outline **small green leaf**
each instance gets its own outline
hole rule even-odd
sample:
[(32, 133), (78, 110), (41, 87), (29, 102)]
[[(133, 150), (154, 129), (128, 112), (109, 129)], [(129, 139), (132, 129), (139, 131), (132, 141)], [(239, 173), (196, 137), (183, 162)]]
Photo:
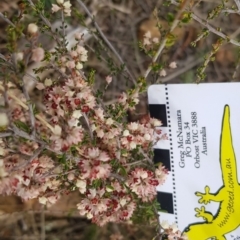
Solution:
[(15, 122), (14, 120), (14, 124), (20, 129), (28, 133), (32, 132), (31, 131), (29, 126), (25, 123), (19, 120), (16, 120)]

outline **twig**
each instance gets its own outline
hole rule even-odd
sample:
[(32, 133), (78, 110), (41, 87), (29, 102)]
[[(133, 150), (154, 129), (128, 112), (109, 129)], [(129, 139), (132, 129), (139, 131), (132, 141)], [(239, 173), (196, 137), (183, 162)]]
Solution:
[(16, 27), (11, 21), (0, 12), (0, 16), (3, 20), (9, 24), (14, 27)]
[[(152, 62), (149, 66), (144, 75), (145, 80), (146, 79), (151, 71), (152, 69), (152, 64), (156, 62), (163, 50), (166, 44), (167, 40), (167, 38), (168, 34), (166, 34), (161, 43), (157, 51), (157, 52), (154, 56)], [(191, 0), (186, 0), (182, 6), (181, 7), (181, 8), (172, 24), (171, 29), (170, 27), (169, 33), (171, 33), (177, 26), (180, 20), (179, 20), (183, 11), (184, 11), (185, 7), (188, 3)]]
[(11, 136), (14, 134), (10, 132), (0, 132), (0, 138), (9, 137), (7, 136)]
[(112, 177), (120, 181), (120, 182), (124, 182), (125, 180), (125, 178), (117, 174), (112, 173), (111, 172), (110, 177)]
[(111, 43), (108, 40), (102, 31), (92, 15), (89, 11), (85, 4), (80, 0), (77, 0), (78, 4), (82, 7), (92, 21), (95, 27), (98, 31), (100, 35), (103, 39), (107, 45), (112, 51), (116, 56), (121, 63), (122, 64), (124, 65), (124, 69), (128, 74), (135, 85), (137, 84), (135, 79), (132, 75), (128, 68), (126, 67), (124, 62), (123, 60)]
[(207, 22), (206, 22), (200, 18), (196, 15), (192, 13), (191, 15), (193, 19), (200, 23), (202, 25), (206, 27), (211, 32), (221, 37), (231, 43), (237, 46), (240, 46), (240, 43), (237, 41), (233, 39), (231, 39), (226, 35), (224, 33), (220, 32), (213, 27)]
[[(224, 39), (230, 43), (234, 44), (232, 45), (240, 46), (240, 42), (239, 42), (235, 40), (230, 38), (230, 37), (219, 31), (209, 24), (207, 21), (203, 20), (195, 14), (191, 12), (191, 16), (195, 21), (199, 22), (202, 26), (206, 27), (209, 31), (219, 36)], [(172, 4), (177, 5), (175, 6), (179, 6), (179, 4), (175, 1), (172, 0)], [(184, 10), (189, 11), (188, 9), (184, 8)]]
[(0, 53), (0, 58), (6, 62), (8, 63), (7, 58), (6, 60), (5, 56)]
[(240, 14), (240, 11), (234, 10), (222, 10), (223, 13), (231, 13)]
[(145, 158), (145, 160), (141, 160), (133, 162), (126, 164), (126, 166), (131, 166), (136, 164), (140, 164), (148, 160), (146, 160)]
[(25, 85), (23, 81), (23, 87), (22, 85), (23, 92), (27, 101), (29, 111), (30, 119), (31, 127), (32, 127), (31, 131), (33, 136), (35, 137), (36, 133), (35, 124), (35, 118), (33, 108), (33, 106), (30, 101), (31, 101), (27, 90)]
[[(29, 107), (24, 103), (17, 97), (13, 94), (10, 92), (8, 92), (8, 95), (13, 99), (21, 106), (26, 110), (29, 110)], [(52, 126), (42, 117), (40, 115), (36, 115), (36, 118), (39, 120), (45, 125), (53, 132), (54, 130)], [(5, 91), (4, 87), (0, 84), (0, 92), (1, 90), (4, 94), (5, 92)]]
[(91, 127), (87, 116), (84, 112), (83, 115), (83, 116), (87, 125), (87, 129), (88, 128), (91, 140), (93, 140), (93, 135)]
[(65, 23), (64, 12), (65, 11), (61, 10), (61, 14), (62, 26), (62, 30), (63, 38), (64, 42), (66, 42), (65, 37), (66, 36), (65, 31)]
[(240, 1), (238, 0), (234, 0), (235, 4), (237, 5), (238, 11), (239, 13), (240, 9)]

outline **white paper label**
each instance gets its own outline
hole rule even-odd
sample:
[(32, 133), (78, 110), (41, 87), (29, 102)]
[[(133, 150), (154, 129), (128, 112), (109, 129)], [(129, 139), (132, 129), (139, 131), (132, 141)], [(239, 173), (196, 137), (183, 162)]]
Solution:
[(177, 223), (180, 230), (185, 231), (190, 240), (204, 240), (208, 239), (229, 240), (235, 240), (240, 239), (240, 188), (239, 184), (240, 174), (240, 83), (214, 83), (212, 84), (183, 84), (161, 85), (153, 85), (149, 87), (148, 92), (149, 104), (151, 116), (161, 118), (165, 126), (160, 128), (168, 134), (168, 140), (162, 140), (155, 146), (156, 160), (161, 162), (161, 156), (164, 163), (169, 166), (170, 170), (168, 178), (165, 184), (156, 188), (159, 192), (159, 200), (169, 213), (161, 213), (160, 220), (166, 220)]

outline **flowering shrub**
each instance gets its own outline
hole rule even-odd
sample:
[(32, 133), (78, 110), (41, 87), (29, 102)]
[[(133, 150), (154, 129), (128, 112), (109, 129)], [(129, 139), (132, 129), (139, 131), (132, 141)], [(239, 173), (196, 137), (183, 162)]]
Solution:
[[(155, 143), (165, 137), (158, 128), (162, 124), (159, 120), (146, 117), (138, 122), (127, 122), (126, 115), (128, 110), (133, 110), (139, 102), (139, 94), (147, 89), (145, 78), (139, 78), (135, 86), (119, 95), (117, 101), (106, 107), (102, 101), (104, 92), (94, 89), (94, 74), (83, 71), (85, 64), (88, 60), (88, 51), (84, 43), (84, 36), (80, 33), (75, 33), (75, 43), (69, 48), (66, 38), (65, 27), (65, 17), (71, 16), (71, 1), (57, 0), (51, 7), (52, 14), (61, 14), (62, 25), (58, 31), (54, 31), (40, 1), (35, 5), (31, 0), (26, 0), (22, 6), (24, 12), (33, 11), (37, 18), (36, 23), (31, 23), (26, 26), (21, 20), (22, 15), (10, 23), (8, 30), (9, 40), (9, 55), (5, 56), (1, 55), (0, 66), (6, 74), (0, 83), (1, 101), (4, 111), (0, 113), (0, 194), (10, 195), (14, 194), (26, 201), (37, 197), (41, 204), (49, 206), (56, 203), (61, 196), (72, 191), (78, 191), (82, 200), (76, 205), (80, 215), (84, 216), (101, 226), (108, 222), (118, 222), (134, 220), (140, 216), (150, 220), (158, 217), (158, 205), (156, 201), (156, 186), (163, 184), (169, 171), (161, 164), (155, 166), (152, 160), (152, 150)], [(30, 99), (26, 81), (24, 77), (29, 76), (34, 80), (34, 84), (43, 94), (43, 108), (37, 108)], [(162, 232), (168, 234), (170, 239), (185, 239), (175, 225), (165, 225), (160, 228)], [(53, 50), (44, 49), (39, 41), (40, 32), (50, 35), (54, 40), (56, 44)], [(38, 64), (32, 76), (25, 71), (30, 61)], [(15, 46), (20, 37), (29, 43), (21, 51)], [(144, 41), (144, 45), (159, 44), (158, 39), (151, 39), (148, 33)], [(56, 77), (40, 78), (41, 74), (50, 70), (54, 70)], [(105, 90), (112, 81), (112, 76), (108, 75), (105, 80)], [(177, 63), (173, 62), (169, 68), (175, 68)], [(161, 75), (167, 75), (163, 68)]]

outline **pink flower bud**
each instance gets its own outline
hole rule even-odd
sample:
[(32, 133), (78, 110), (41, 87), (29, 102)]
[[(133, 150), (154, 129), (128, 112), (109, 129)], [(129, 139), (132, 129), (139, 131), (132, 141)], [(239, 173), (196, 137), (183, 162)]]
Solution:
[(75, 176), (73, 173), (69, 173), (67, 177), (69, 181), (70, 181), (74, 180)]
[(61, 9), (58, 5), (54, 4), (52, 4), (52, 9), (51, 9), (53, 13), (59, 11)]
[(107, 76), (106, 79), (105, 79), (108, 84), (110, 84), (112, 81), (112, 76)]
[(38, 31), (38, 26), (36, 24), (32, 23), (28, 25), (28, 30), (27, 28), (28, 33), (32, 34), (33, 35), (37, 33)]
[(68, 61), (66, 64), (67, 67), (72, 69), (73, 68), (75, 67), (75, 62), (73, 61)]
[(176, 68), (177, 68), (177, 66), (176, 62), (171, 62), (169, 65), (169, 67), (173, 69)]
[(36, 62), (39, 62), (43, 60), (44, 58), (44, 53), (45, 53), (43, 48), (39, 47), (32, 50), (32, 60)]

